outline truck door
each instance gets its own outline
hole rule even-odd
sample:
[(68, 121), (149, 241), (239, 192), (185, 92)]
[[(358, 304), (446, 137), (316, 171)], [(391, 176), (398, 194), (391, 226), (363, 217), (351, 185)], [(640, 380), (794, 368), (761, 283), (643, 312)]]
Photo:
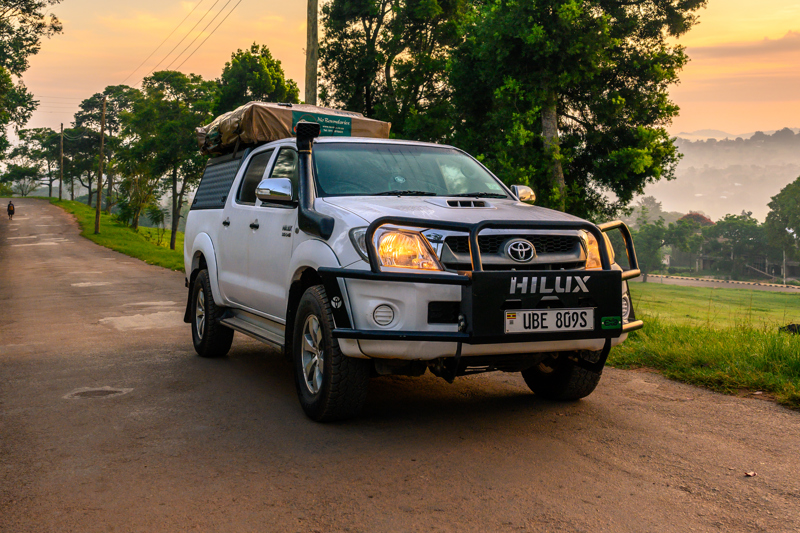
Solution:
[(238, 180), (234, 182), (223, 212), (223, 219), (216, 245), (218, 249), (217, 256), (219, 286), (225, 298), (232, 303), (248, 307), (252, 305), (248, 283), (248, 263), (250, 247), (250, 238), (259, 231), (258, 221), (261, 211), (256, 205), (255, 188), (262, 179), (275, 150), (269, 149), (252, 155), (245, 163), (245, 169)]
[(292, 255), (294, 237), (296, 233), (298, 211), (296, 203), (299, 183), (297, 164), (298, 157), (295, 148), (282, 146), (269, 173), (269, 178), (287, 178), (292, 180), (294, 204), (290, 205), (260, 202), (258, 216), (260, 227), (258, 231), (251, 234), (248, 264), (249, 286), (255, 309), (264, 314), (282, 321), (285, 317), (289, 275), (288, 270)]

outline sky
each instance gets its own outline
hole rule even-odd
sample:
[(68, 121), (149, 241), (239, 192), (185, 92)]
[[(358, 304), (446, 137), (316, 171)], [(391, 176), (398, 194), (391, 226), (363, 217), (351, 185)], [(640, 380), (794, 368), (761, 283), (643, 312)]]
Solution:
[[(27, 127), (68, 127), (80, 101), (108, 85), (121, 84), (135, 85), (154, 68), (176, 67), (185, 61), (180, 70), (216, 79), (233, 51), (255, 42), (267, 45), (275, 58), (281, 60), (287, 75), (297, 82), (303, 95), (306, 2), (302, 0), (139, 0), (133, 3), (116, 0), (65, 0), (51, 10), (63, 21), (64, 33), (44, 41), (40, 53), (31, 59), (31, 66), (22, 79), (41, 103)], [(700, 23), (677, 42), (686, 47), (691, 60), (682, 73), (680, 84), (672, 88), (671, 97), (682, 109), (668, 131), (673, 134), (711, 128), (735, 134), (800, 126), (800, 0), (709, 0), (708, 7), (699, 12)], [(191, 53), (205, 38), (209, 39), (189, 58)], [(166, 39), (165, 43), (153, 54), (154, 49)], [(167, 36), (185, 19), (172, 36)]]

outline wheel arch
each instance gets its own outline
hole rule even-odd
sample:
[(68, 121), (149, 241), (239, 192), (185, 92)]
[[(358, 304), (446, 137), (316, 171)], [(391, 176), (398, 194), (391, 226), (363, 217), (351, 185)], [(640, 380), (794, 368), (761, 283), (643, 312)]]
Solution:
[(216, 258), (213, 244), (207, 233), (200, 233), (195, 237), (192, 247), (190, 268), (187, 269), (188, 273), (187, 281), (188, 291), (184, 322), (190, 323), (191, 297), (195, 281), (197, 276), (201, 270), (207, 269), (209, 273), (209, 280), (213, 297), (216, 302), (224, 302), (218, 283)]

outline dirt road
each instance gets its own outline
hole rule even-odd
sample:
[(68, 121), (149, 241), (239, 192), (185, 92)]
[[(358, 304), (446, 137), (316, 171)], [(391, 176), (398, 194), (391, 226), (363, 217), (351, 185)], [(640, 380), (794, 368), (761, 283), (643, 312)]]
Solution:
[(460, 379), (452, 386), (435, 377), (374, 379), (364, 417), (347, 423), (322, 425), (307, 421), (298, 405), (289, 367), (276, 352), (238, 335), (230, 356), (221, 360), (202, 360), (193, 354), (188, 326), (181, 322), (185, 292), (182, 276), (98, 247), (81, 237), (67, 215), (42, 201), (20, 200), (14, 222), (0, 221), (0, 532), (143, 531), (305, 531), (503, 531), (628, 532), (746, 531), (795, 532), (800, 529), (800, 414), (763, 401), (719, 395), (668, 381), (655, 374), (607, 369), (596, 393), (583, 401), (564, 405), (535, 399), (517, 374), (495, 374)]

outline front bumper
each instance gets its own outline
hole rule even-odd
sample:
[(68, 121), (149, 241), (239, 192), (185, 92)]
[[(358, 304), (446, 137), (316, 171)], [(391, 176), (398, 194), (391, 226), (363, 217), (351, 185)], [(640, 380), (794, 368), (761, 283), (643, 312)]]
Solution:
[[(370, 271), (321, 267), (319, 271), (331, 302), (336, 328), (332, 334), (339, 339), (344, 351), (372, 357), (386, 357), (395, 352), (397, 358), (426, 360), (464, 349), (462, 355), (478, 355), (602, 349), (622, 341), (626, 334), (644, 326), (635, 318), (625, 323), (622, 318), (623, 281), (639, 275), (632, 239), (626, 226), (619, 221), (598, 227), (588, 222), (516, 221), (488, 221), (476, 224), (469, 224), (384, 216), (371, 224), (366, 234)], [(527, 270), (483, 271), (477, 240), (480, 231), (493, 228), (513, 229), (584, 230), (593, 234), (599, 243), (605, 242), (602, 232), (619, 229), (624, 239), (631, 269), (624, 272), (613, 268), (606, 247), (600, 246), (602, 270), (571, 270), (549, 271)], [(384, 225), (417, 228), (462, 231), (469, 233), (472, 270), (468, 272), (411, 273), (382, 271), (374, 244), (375, 230)], [(505, 312), (511, 310), (559, 309), (594, 308), (594, 327), (589, 330), (505, 334)], [(428, 324), (425, 304), (438, 297), (458, 304), (458, 321), (454, 324)], [(387, 327), (369, 323), (367, 310), (382, 302), (397, 306), (402, 320)], [(347, 280), (347, 299), (343, 291), (346, 285), (339, 280)]]

